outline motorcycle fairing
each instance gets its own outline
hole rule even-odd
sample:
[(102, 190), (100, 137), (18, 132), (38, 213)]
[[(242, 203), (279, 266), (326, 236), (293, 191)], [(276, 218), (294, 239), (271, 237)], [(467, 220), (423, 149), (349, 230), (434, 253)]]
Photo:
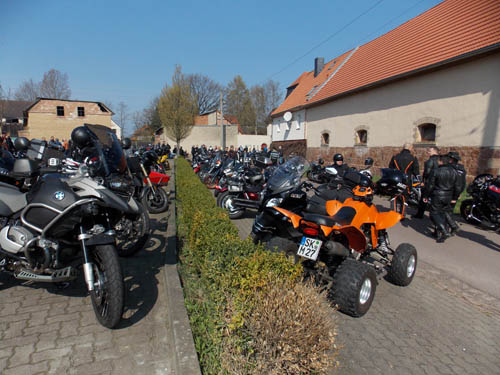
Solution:
[(402, 218), (402, 215), (394, 211), (390, 211), (386, 212), (378, 213), (377, 218), (375, 224), (375, 228), (378, 230), (386, 229), (393, 226), (399, 222)]

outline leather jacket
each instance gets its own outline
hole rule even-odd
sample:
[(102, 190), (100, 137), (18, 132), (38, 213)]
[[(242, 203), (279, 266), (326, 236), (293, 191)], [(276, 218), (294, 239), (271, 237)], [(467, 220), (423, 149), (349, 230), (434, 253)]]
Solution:
[(447, 200), (457, 200), (460, 194), (460, 184), (459, 177), (453, 166), (449, 164), (445, 164), (431, 171), (424, 194), (425, 197), (436, 197)]
[(419, 176), (419, 164), (417, 159), (411, 154), (409, 150), (403, 149), (400, 153), (392, 157), (388, 168), (397, 169), (406, 174), (410, 181), (412, 176)]
[(424, 164), (423, 178), (424, 182), (428, 179), (432, 170), (439, 167), (438, 161), (439, 157), (439, 155), (432, 155)]
[(459, 184), (459, 188), (460, 194), (463, 192), (466, 186), (466, 172), (464, 166), (461, 164), (451, 164), (455, 170), (458, 176)]
[(334, 163), (335, 164), (328, 166), (331, 167), (332, 167), (336, 169), (339, 177), (343, 177), (349, 170), (350, 169), (346, 163), (344, 163), (341, 165), (337, 165)]

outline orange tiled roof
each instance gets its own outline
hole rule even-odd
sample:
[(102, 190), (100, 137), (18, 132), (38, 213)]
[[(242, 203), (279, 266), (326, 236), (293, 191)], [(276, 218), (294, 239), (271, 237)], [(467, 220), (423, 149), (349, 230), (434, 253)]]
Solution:
[[(312, 72), (304, 72), (293, 84), (299, 84), (295, 89), (272, 114), (278, 115), (286, 111), (324, 101), (331, 100), (338, 95), (342, 94), (406, 74), (431, 68), (438, 64), (461, 57), (465, 57), (470, 53), (490, 47), (500, 48), (500, 0), (446, 0), (445, 1), (378, 38), (344, 54), (326, 63), (324, 69), (316, 78)], [(307, 97), (307, 95), (316, 84), (320, 88), (314, 95)], [(328, 66), (337, 59), (334, 67), (328, 71)], [(332, 76), (336, 66), (342, 67)]]

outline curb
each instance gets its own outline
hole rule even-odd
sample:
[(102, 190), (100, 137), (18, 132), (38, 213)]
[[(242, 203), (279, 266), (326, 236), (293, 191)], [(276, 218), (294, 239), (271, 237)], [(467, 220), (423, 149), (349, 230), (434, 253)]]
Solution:
[(173, 356), (174, 374), (179, 375), (201, 375), (201, 371), (195, 347), (189, 320), (184, 303), (184, 298), (183, 291), (177, 269), (177, 244), (175, 194), (175, 162), (172, 162), (172, 176), (171, 180), (173, 184), (174, 194), (174, 199), (170, 204), (169, 215), (167, 227), (167, 249), (164, 269), (165, 271), (168, 323), (169, 330), (174, 350)]

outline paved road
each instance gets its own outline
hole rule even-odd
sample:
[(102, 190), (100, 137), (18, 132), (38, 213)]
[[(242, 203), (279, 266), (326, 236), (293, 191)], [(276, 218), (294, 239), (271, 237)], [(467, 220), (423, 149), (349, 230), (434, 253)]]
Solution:
[(118, 374), (122, 375), (151, 374), (173, 374), (172, 344), (167, 331), (167, 313), (164, 270), (166, 246), (165, 234), (167, 217), (152, 216), (152, 225), (155, 229), (148, 247), (130, 259), (121, 259), (127, 291), (124, 318), (116, 330), (108, 330), (97, 323), (82, 277), (66, 290), (60, 290), (50, 285), (26, 286), (4, 274), (0, 274), (0, 375), (43, 374)]
[[(334, 311), (334, 316), (339, 322), (338, 341), (341, 347), (339, 352), (341, 367), (339, 373), (351, 375), (370, 374), (500, 374), (500, 300), (498, 296), (500, 256), (497, 234), (486, 232), (463, 223), (461, 235), (448, 241), (443, 245), (437, 244), (430, 238), (415, 231), (415, 227), (420, 230), (425, 226), (426, 220), (410, 220), (390, 231), (391, 243), (412, 242), (417, 246), (420, 257), (417, 273), (412, 284), (405, 288), (397, 287), (383, 280), (379, 283), (373, 304), (369, 312), (362, 318), (352, 318)], [(242, 239), (249, 234), (254, 216), (248, 212), (244, 218), (233, 221), (239, 229)]]

